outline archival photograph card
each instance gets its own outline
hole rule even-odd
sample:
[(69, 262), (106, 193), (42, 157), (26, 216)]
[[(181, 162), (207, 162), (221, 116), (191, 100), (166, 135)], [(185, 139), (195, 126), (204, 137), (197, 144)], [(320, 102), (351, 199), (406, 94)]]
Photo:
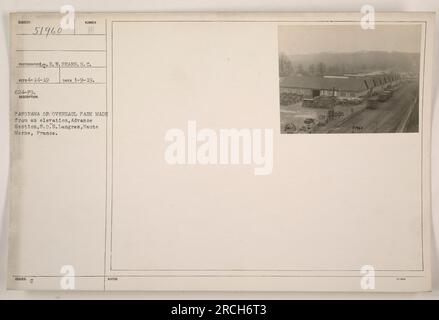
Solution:
[(10, 133), (11, 137), (10, 218), (8, 288), (24, 290), (124, 290), (412, 292), (431, 290), (430, 219), (430, 138), (434, 13), (377, 13), (366, 24), (360, 13), (222, 13), (11, 13), (10, 18)]

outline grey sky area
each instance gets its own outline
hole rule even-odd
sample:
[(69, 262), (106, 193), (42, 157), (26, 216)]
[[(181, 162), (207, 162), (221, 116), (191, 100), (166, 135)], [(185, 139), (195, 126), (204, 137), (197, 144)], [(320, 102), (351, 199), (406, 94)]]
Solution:
[(421, 34), (421, 25), (416, 24), (406, 25), (376, 25), (376, 29), (362, 29), (359, 24), (354, 25), (296, 26), (280, 26), (278, 31), (279, 41), (279, 51), (289, 55), (304, 54), (310, 54), (324, 52), (344, 52), (367, 51), (383, 51), (420, 52)]

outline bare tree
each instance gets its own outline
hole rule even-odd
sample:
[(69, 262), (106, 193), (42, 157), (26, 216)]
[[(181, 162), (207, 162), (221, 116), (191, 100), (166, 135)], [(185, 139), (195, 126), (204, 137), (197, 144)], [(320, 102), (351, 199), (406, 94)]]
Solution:
[(280, 53), (279, 56), (279, 76), (284, 77), (289, 75), (293, 73), (294, 71), (292, 64), (292, 63), (288, 57), (288, 56), (282, 53)]

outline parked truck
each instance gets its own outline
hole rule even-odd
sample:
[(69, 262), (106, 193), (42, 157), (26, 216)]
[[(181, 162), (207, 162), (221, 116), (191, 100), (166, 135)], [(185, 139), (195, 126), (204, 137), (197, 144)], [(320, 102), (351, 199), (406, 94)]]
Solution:
[(382, 92), (378, 95), (378, 100), (381, 102), (387, 101), (392, 95), (392, 92), (388, 90), (386, 90)]
[(379, 101), (379, 97), (377, 96), (372, 96), (367, 99), (366, 108), (369, 109), (377, 109)]

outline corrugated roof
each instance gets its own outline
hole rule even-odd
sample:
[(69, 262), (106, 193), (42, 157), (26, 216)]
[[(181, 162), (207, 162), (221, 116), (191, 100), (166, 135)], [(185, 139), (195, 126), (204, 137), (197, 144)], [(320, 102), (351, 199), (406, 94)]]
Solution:
[(289, 76), (281, 79), (280, 84), (281, 87), (297, 88), (318, 89), (350, 91), (364, 91), (368, 89), (363, 79), (355, 78), (327, 78), (312, 76)]

